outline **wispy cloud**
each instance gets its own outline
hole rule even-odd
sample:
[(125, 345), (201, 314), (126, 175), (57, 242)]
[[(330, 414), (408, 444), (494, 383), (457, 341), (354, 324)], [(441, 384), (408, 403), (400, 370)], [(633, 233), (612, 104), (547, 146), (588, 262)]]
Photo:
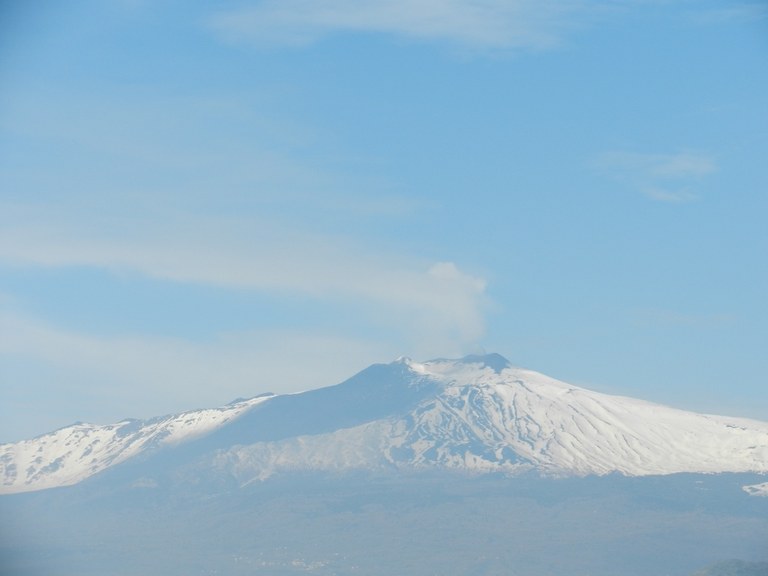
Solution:
[[(34, 387), (72, 405), (72, 411), (48, 411), (83, 419), (90, 415), (137, 416), (217, 403), (232, 396), (274, 389), (331, 384), (369, 363), (405, 354), (421, 357), (462, 354), (484, 337), (487, 300), (484, 280), (455, 263), (420, 257), (419, 251), (381, 233), (392, 222), (415, 219), (422, 206), (418, 197), (403, 197), (389, 185), (352, 169), (333, 169), (305, 152), (315, 137), (313, 129), (282, 121), (279, 113), (235, 96), (227, 100), (171, 98), (156, 103), (152, 98), (95, 98), (60, 95), (58, 108), (17, 99), (13, 115), (4, 118), (4, 128), (25, 135), (24, 140), (53, 142), (57, 161), (50, 170), (41, 170), (35, 154), (21, 148), (6, 160), (0, 206), (0, 268), (66, 269), (67, 275), (77, 276), (82, 268), (104, 270), (132, 281), (134, 276), (159, 280), (183, 299), (190, 285), (219, 288), (219, 295), (247, 293), (249, 301), (296, 319), (287, 330), (275, 331), (255, 320), (251, 331), (220, 334), (220, 324), (197, 321), (197, 341), (188, 340), (183, 327), (163, 326), (167, 338), (156, 337), (146, 322), (131, 335), (98, 334), (71, 314), (56, 321), (23, 312), (56, 300), (56, 281), (33, 296), (18, 290), (10, 301), (0, 300), (0, 359), (4, 387), (18, 389), (17, 400), (0, 407), (0, 428), (41, 420)], [(83, 274), (83, 299), (98, 291)], [(214, 128), (197, 132), (187, 116)], [(285, 302), (301, 302), (302, 318)], [(301, 349), (301, 362), (291, 355)], [(321, 147), (333, 157), (332, 147)]]
[(486, 307), (485, 282), (448, 262), (428, 264), (322, 236), (277, 230), (250, 222), (256, 232), (248, 234), (242, 226), (199, 220), (163, 233), (136, 222), (133, 235), (112, 220), (117, 233), (111, 234), (80, 221), (77, 227), (38, 219), (36, 226), (9, 227), (5, 221), (0, 231), (0, 262), (7, 265), (47, 267), (98, 267), (119, 273), (127, 271), (179, 283), (205, 284), (253, 292), (267, 299), (292, 293), (312, 302), (315, 309), (356, 316), (356, 326), (331, 328), (308, 319), (299, 328), (273, 329), (255, 325), (252, 330), (209, 334), (206, 338), (162, 337), (147, 334), (105, 335), (53, 324), (24, 314), (13, 298), (0, 298), (0, 355), (7, 395), (0, 413), (0, 441), (34, 435), (79, 419), (116, 420), (127, 416), (142, 417), (222, 403), (234, 397), (268, 391), (283, 392), (334, 384), (374, 361), (386, 361), (405, 353), (421, 358), (465, 353), (484, 335)]
[(87, 266), (117, 271), (130, 271), (165, 280), (256, 291), (265, 294), (301, 294), (319, 303), (344, 301), (364, 311), (372, 322), (392, 326), (417, 349), (428, 341), (430, 348), (443, 345), (455, 351), (474, 343), (483, 335), (486, 298), (484, 280), (461, 271), (455, 264), (429, 262), (376, 249), (359, 239), (307, 231), (276, 219), (188, 216), (169, 214), (153, 219), (135, 215), (129, 219), (106, 215), (85, 217), (67, 215), (66, 211), (5, 205), (0, 223), (0, 262), (24, 266), (59, 267)]
[[(292, 137), (278, 137), (281, 121), (261, 117), (239, 98), (176, 100), (119, 105), (94, 101), (87, 121), (71, 123), (66, 114), (41, 107), (43, 118), (19, 102), (19, 120), (11, 124), (14, 129), (35, 131), (34, 138), (54, 138), (62, 151), (73, 150), (74, 171), (63, 165), (61, 174), (28, 171), (5, 183), (8, 191), (18, 190), (0, 202), (0, 263), (45, 267), (90, 267), (133, 272), (173, 282), (203, 284), (270, 294), (302, 294), (321, 303), (346, 301), (363, 310), (372, 323), (399, 324), (395, 330), (417, 349), (431, 337), (455, 350), (483, 335), (485, 298), (483, 281), (454, 267), (454, 275), (436, 274), (442, 265), (393, 248), (379, 249), (375, 235), (367, 233), (360, 223), (372, 219), (408, 217), (419, 208), (419, 200), (398, 196), (385, 186), (304, 160), (302, 141), (311, 137), (311, 130), (289, 124)], [(177, 119), (188, 113), (216, 127), (211, 138), (203, 138)], [(256, 137), (255, 142), (229, 133), (232, 126), (246, 127), (258, 134), (267, 133), (270, 147)], [(345, 235), (333, 231), (348, 228), (354, 222), (358, 230)], [(228, 143), (212, 150), (210, 140)], [(79, 107), (83, 105), (70, 94), (67, 101)]]
[(685, 203), (694, 201), (698, 199), (698, 197), (688, 189), (684, 188), (674, 190), (658, 188), (659, 187), (649, 186), (641, 189), (644, 194), (650, 198), (658, 201), (672, 203)]
[(282, 0), (264, 0), (239, 9), (219, 12), (210, 21), (217, 32), (227, 39), (262, 44), (279, 44), (300, 45), (310, 43), (326, 35), (339, 32), (370, 32), (397, 35), (421, 40), (442, 41), (475, 48), (510, 49), (547, 49), (559, 44), (563, 32), (573, 26), (573, 15), (585, 12), (585, 3), (575, 0), (559, 0), (552, 2), (540, 2), (533, 0)]
[(717, 171), (717, 165), (711, 157), (696, 153), (684, 152), (673, 154), (645, 154), (619, 151), (602, 154), (597, 160), (597, 168), (641, 192), (650, 198), (661, 202), (678, 203), (690, 202), (699, 199), (693, 187), (704, 178)]

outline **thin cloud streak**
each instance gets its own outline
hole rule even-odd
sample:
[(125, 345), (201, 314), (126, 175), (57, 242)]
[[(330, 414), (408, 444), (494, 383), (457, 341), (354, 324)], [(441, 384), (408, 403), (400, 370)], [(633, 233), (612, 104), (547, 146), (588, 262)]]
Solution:
[(686, 203), (696, 201), (699, 197), (687, 189), (672, 190), (668, 188), (664, 189), (655, 186), (653, 187), (642, 187), (641, 192), (651, 199), (668, 203)]
[(350, 239), (293, 229), (279, 223), (250, 219), (197, 217), (144, 220), (137, 218), (122, 223), (119, 218), (84, 219), (49, 212), (38, 212), (28, 207), (23, 212), (27, 217), (18, 224), (7, 208), (5, 222), (0, 221), (0, 262), (19, 266), (58, 267), (86, 266), (107, 269), (114, 272), (129, 271), (164, 280), (257, 291), (266, 294), (297, 294), (309, 296), (319, 302), (348, 302), (365, 310), (372, 320), (398, 330), (417, 348), (429, 341), (429, 349), (441, 344), (455, 350), (475, 344), (484, 334), (487, 303), (484, 280), (462, 272), (454, 263), (427, 263), (383, 252)]
[(224, 38), (233, 41), (243, 41), (259, 45), (306, 45), (330, 34), (341, 32), (370, 32), (397, 35), (420, 40), (445, 41), (468, 47), (484, 49), (547, 49), (558, 45), (565, 30), (572, 27), (572, 15), (585, 12), (584, 2), (564, 0), (543, 3), (531, 0), (450, 0), (446, 1), (426, 0), (397, 0), (386, 2), (374, 0), (266, 0), (241, 9), (220, 12), (212, 17), (210, 23), (213, 29)]
[(644, 154), (624, 151), (604, 153), (597, 160), (596, 165), (599, 170), (639, 191), (653, 200), (670, 203), (684, 203), (694, 201), (700, 197), (691, 189), (706, 177), (716, 172), (718, 168), (714, 160), (707, 155), (685, 152), (674, 154)]
[(676, 178), (701, 177), (715, 172), (717, 168), (713, 160), (707, 156), (686, 152), (674, 154), (646, 154), (630, 152), (611, 152), (603, 155), (599, 161), (601, 165), (609, 169), (626, 173), (634, 173), (653, 177)]

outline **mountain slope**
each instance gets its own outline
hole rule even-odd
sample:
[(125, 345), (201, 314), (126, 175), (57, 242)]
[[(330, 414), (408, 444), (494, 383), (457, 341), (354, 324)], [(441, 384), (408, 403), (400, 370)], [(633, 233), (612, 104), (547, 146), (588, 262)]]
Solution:
[(405, 358), (387, 365), (374, 365), (339, 385), (298, 394), (256, 398), (219, 409), (194, 412), (146, 422), (130, 421), (111, 426), (76, 425), (29, 441), (0, 446), (0, 478), (3, 492), (20, 492), (71, 484), (140, 455), (146, 459), (159, 452), (164, 455), (144, 467), (144, 475), (171, 463), (185, 466), (195, 474), (227, 474), (242, 485), (282, 471), (445, 467), (479, 472), (498, 471), (513, 473), (535, 470), (550, 475), (599, 475), (615, 472), (634, 476), (686, 472), (768, 472), (768, 424), (750, 420), (697, 414), (633, 399), (592, 392), (528, 370), (511, 367), (500, 355), (490, 355), (418, 363)]
[(632, 476), (686, 472), (768, 472), (768, 424), (749, 420), (696, 414), (629, 398), (591, 392), (527, 370), (508, 367), (498, 370), (479, 361), (435, 361), (421, 364), (405, 360), (412, 374), (428, 377), (440, 383), (440, 393), (426, 399), (408, 413), (320, 435), (306, 435), (274, 442), (259, 442), (218, 453), (215, 461), (235, 471), (241, 480), (262, 479), (282, 470), (313, 469), (333, 470), (378, 467), (428, 467), (436, 465), (480, 471), (520, 472), (534, 469), (552, 475), (582, 475), (618, 472)]
[(32, 439), (12, 444), (0, 445), (0, 493), (21, 492), (74, 484), (108, 468), (150, 450), (177, 445), (207, 434), (236, 418), (249, 409), (271, 397), (262, 396), (233, 403), (221, 408), (193, 411), (146, 421), (127, 419), (112, 425), (103, 426), (83, 423), (78, 423)]

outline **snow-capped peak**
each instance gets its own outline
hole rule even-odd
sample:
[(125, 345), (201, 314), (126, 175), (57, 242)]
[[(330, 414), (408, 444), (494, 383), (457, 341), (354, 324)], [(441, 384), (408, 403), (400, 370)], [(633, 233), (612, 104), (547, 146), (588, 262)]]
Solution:
[(628, 475), (667, 474), (681, 472), (768, 472), (768, 424), (749, 420), (698, 414), (629, 398), (593, 392), (511, 364), (498, 354), (467, 356), (458, 360), (438, 359), (420, 363), (405, 357), (391, 363), (374, 365), (338, 385), (301, 393), (240, 400), (218, 409), (196, 411), (145, 421), (123, 421), (110, 426), (77, 424), (34, 439), (0, 446), (0, 492), (17, 492), (73, 484), (140, 454), (186, 444), (185, 458), (203, 462), (196, 469), (225, 467), (226, 473), (245, 483), (286, 470), (327, 470), (447, 467), (479, 472), (496, 471), (511, 473), (533, 470), (552, 475), (581, 475), (617, 472)]
[(435, 392), (389, 416), (319, 434), (302, 435), (273, 442), (255, 442), (219, 456), (219, 462), (228, 461), (243, 481), (265, 477), (283, 470), (427, 467), (439, 467), (513, 473), (532, 470), (554, 475), (584, 475), (617, 472), (627, 475), (652, 475), (685, 472), (768, 472), (768, 424), (750, 420), (697, 414), (639, 400), (593, 392), (532, 371), (475, 357), (456, 360), (438, 359), (422, 363), (408, 362), (408, 377), (432, 384)]

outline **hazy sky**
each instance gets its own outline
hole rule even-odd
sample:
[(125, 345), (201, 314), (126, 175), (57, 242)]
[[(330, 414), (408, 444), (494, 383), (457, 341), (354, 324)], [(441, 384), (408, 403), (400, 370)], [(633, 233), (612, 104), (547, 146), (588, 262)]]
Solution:
[(450, 0), (76, 1), (3, 2), (0, 17), (0, 442), (30, 437), (79, 420), (101, 423), (217, 405), (266, 391), (287, 392), (333, 384), (374, 362), (388, 362), (401, 355), (424, 359), (495, 350), (515, 363), (590, 388), (702, 411), (768, 418), (768, 6), (763, 2), (706, 1)]

